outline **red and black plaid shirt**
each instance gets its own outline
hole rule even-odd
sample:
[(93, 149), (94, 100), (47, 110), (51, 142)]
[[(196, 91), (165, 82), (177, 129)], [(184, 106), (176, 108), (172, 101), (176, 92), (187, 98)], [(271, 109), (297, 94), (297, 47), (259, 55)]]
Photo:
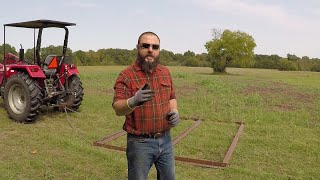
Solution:
[(120, 73), (115, 83), (114, 87), (115, 93), (113, 103), (119, 100), (124, 100), (129, 98), (135, 95), (135, 94), (144, 84), (148, 83), (151, 89), (155, 91), (155, 95), (151, 101), (146, 102), (142, 105), (135, 108), (132, 113), (126, 115), (126, 119), (123, 128), (126, 132), (137, 135), (158, 133), (169, 129), (168, 122), (168, 114), (170, 110), (170, 105), (169, 101), (176, 98), (172, 82), (172, 79), (169, 71), (166, 67), (159, 64), (157, 66), (153, 73), (147, 73), (143, 72), (139, 65), (137, 61), (134, 64), (128, 67)]

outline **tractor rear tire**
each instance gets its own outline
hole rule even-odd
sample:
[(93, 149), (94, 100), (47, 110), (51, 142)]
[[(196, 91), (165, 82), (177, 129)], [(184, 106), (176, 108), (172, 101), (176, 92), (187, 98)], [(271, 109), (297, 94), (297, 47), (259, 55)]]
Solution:
[(79, 108), (82, 102), (84, 93), (83, 92), (82, 82), (81, 82), (79, 77), (76, 75), (72, 75), (68, 80), (69, 93), (70, 92), (72, 93), (68, 95), (64, 98), (64, 103), (63, 103), (66, 107), (68, 111), (77, 111)]
[(31, 123), (35, 121), (39, 114), (39, 111), (42, 104), (42, 98), (43, 96), (41, 92), (41, 88), (39, 87), (38, 82), (30, 78), (29, 75), (23, 72), (19, 72), (16, 74), (11, 76), (8, 80), (5, 86), (4, 93), (4, 99), (5, 107), (10, 118), (17, 122), (24, 123)]

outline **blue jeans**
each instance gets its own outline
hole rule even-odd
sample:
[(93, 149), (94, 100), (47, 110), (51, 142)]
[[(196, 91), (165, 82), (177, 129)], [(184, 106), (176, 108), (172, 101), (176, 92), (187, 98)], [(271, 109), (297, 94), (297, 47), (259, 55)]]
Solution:
[(139, 137), (129, 134), (127, 136), (127, 148), (126, 152), (128, 164), (128, 180), (146, 180), (151, 167), (154, 163), (157, 171), (157, 180), (175, 180), (174, 160), (173, 145), (172, 147), (170, 132), (169, 132), (164, 136), (158, 139), (150, 138), (143, 138)]

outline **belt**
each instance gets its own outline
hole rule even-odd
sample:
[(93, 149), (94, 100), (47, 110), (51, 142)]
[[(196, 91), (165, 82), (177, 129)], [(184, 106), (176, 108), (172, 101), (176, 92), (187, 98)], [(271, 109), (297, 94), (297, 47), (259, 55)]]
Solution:
[(145, 134), (140, 135), (130, 134), (130, 135), (135, 137), (138, 138), (150, 138), (157, 139), (167, 135), (169, 132), (169, 130), (166, 131), (157, 133)]

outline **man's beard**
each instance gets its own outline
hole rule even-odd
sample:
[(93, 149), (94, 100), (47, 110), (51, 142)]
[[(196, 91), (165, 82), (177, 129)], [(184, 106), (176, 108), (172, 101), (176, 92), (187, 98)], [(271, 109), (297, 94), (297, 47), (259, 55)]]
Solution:
[(149, 56), (152, 56), (153, 57), (152, 55), (141, 56), (142, 55), (138, 53), (137, 57), (138, 63), (141, 68), (145, 73), (152, 72), (160, 62), (159, 57), (161, 56), (159, 55), (158, 57), (154, 57), (154, 62), (153, 60), (153, 62), (145, 61), (145, 58)]

